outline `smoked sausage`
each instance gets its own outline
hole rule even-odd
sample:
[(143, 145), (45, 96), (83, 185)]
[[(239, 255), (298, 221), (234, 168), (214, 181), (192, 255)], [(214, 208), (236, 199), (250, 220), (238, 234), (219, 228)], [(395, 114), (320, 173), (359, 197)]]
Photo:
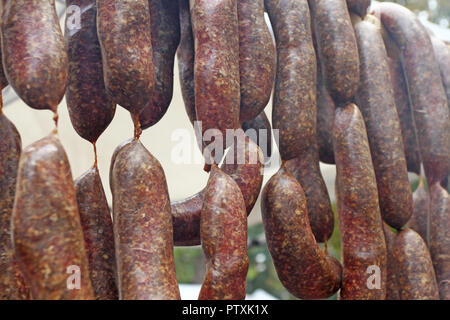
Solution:
[(385, 237), (387, 254), (387, 266), (386, 270), (387, 274), (386, 279), (386, 300), (399, 300), (400, 298), (397, 283), (397, 278), (396, 259), (394, 251), (396, 236), (397, 238), (397, 234), (392, 231), (386, 223), (383, 223), (383, 229)]
[(245, 132), (248, 137), (259, 146), (263, 153), (266, 161), (271, 157), (272, 153), (272, 128), (268, 118), (267, 117), (264, 111), (257, 116), (253, 119), (246, 121), (242, 123), (242, 128)]
[(325, 84), (319, 72), (318, 77), (317, 104), (317, 142), (319, 150), (319, 158), (321, 162), (328, 164), (335, 164), (334, 158), (334, 154), (332, 142), (332, 130), (334, 118), (335, 109), (335, 105), (333, 100), (329, 94)]
[(430, 203), (429, 194), (424, 183), (422, 176), (419, 176), (419, 184), (417, 188), (413, 194), (413, 213), (407, 225), (410, 228), (417, 232), (423, 239), (428, 246), (429, 243), (429, 233), (428, 231), (430, 222), (429, 217)]
[(441, 40), (434, 36), (431, 36), (431, 40), (435, 56), (439, 64), (440, 72), (442, 81), (446, 92), (447, 100), (450, 109), (450, 48)]

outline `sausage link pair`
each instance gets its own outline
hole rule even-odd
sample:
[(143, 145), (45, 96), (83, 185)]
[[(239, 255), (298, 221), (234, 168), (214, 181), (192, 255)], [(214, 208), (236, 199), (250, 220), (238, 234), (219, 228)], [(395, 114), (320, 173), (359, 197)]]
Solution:
[(116, 272), (114, 244), (113, 226), (110, 212), (100, 177), (98, 169), (95, 165), (75, 181), (75, 186), (81, 224), (83, 229), (86, 250), (88, 258), (90, 277), (96, 299), (103, 300), (117, 300), (118, 296), (116, 281)]
[(422, 176), (419, 176), (419, 184), (417, 188), (413, 194), (413, 213), (407, 225), (410, 228), (419, 233), (419, 234), (424, 240), (427, 245), (429, 245), (429, 230), (428, 232), (430, 222), (429, 218), (430, 202), (429, 194), (424, 184)]
[(365, 121), (372, 159), (376, 177), (381, 215), (388, 224), (399, 229), (407, 223), (412, 213), (412, 195), (411, 188), (409, 183), (401, 131), (394, 98), (386, 52), (381, 34), (380, 23), (376, 17), (369, 15), (363, 20), (355, 23), (355, 30), (359, 51), (361, 84), (355, 97)]
[(301, 156), (295, 159), (290, 160), (286, 162), (286, 169), (295, 177), (302, 187), (306, 197), (308, 213), (311, 228), (317, 242), (326, 242), (332, 235), (334, 228), (334, 217), (328, 192), (320, 170), (317, 145), (315, 144)]
[(242, 128), (245, 132), (248, 137), (259, 146), (263, 153), (266, 161), (271, 157), (272, 153), (272, 127), (266, 114), (263, 110), (259, 115), (252, 119), (242, 123)]
[[(337, 206), (341, 237), (343, 260), (343, 281), (340, 295), (342, 299), (366, 299), (373, 300), (377, 299), (384, 300), (386, 293), (386, 265), (387, 261), (385, 240), (382, 228), (382, 221), (380, 212), (377, 187), (364, 120), (357, 106), (349, 103), (346, 107), (336, 109), (333, 133), (333, 141), (337, 172), (336, 184), (337, 194)], [(380, 271), (380, 286), (371, 288), (367, 285), (370, 269), (375, 267)]]
[(371, 2), (371, 0), (346, 0), (348, 8), (350, 11), (355, 13), (362, 17), (363, 17), (366, 15)]
[(265, 5), (272, 23), (276, 41), (277, 53), (277, 67), (273, 103), (272, 122), (273, 128), (279, 130), (279, 148), (282, 159), (286, 161), (297, 157), (307, 150), (314, 141), (316, 133), (316, 105), (317, 63), (312, 39), (309, 9), (306, 0), (297, 1), (291, 0), (266, 0)]
[(12, 218), (12, 233), (16, 259), (28, 285), (29, 285), (34, 299), (76, 299), (93, 299), (94, 295), (89, 275), (89, 269), (82, 229), (77, 206), (76, 194), (67, 157), (65, 152), (58, 138), (53, 134), (40, 140), (25, 148), (20, 159), (15, 201)]
[[(66, 5), (68, 9), (78, 7), (80, 10), (69, 11), (66, 17), (65, 34), (66, 45), (68, 49), (69, 63), (69, 74), (66, 98), (69, 114), (73, 127), (80, 136), (90, 142), (96, 142), (98, 138), (110, 124), (114, 116), (116, 107), (106, 92), (103, 77), (103, 68), (102, 63), (101, 50), (97, 34), (97, 8), (95, 0), (66, 0)], [(80, 26), (75, 24), (78, 18), (80, 19)], [(80, 17), (73, 17), (81, 13)]]
[(8, 81), (23, 101), (32, 108), (39, 109), (47, 109), (56, 112), (57, 107), (65, 94), (68, 75), (68, 58), (63, 37), (56, 12), (54, 0), (2, 0), (1, 38), (4, 69)]
[(113, 102), (118, 104), (130, 111), (133, 115), (138, 116), (150, 101), (155, 81), (152, 51), (150, 13), (148, 0), (97, 0), (97, 28), (98, 36), (101, 47), (105, 87)]
[(271, 95), (275, 76), (276, 53), (272, 38), (264, 18), (264, 0), (240, 0), (237, 7), (238, 11), (239, 31), (240, 76), (240, 90), (241, 94), (240, 111), (240, 122), (251, 120), (260, 114), (268, 103)]
[(354, 32), (345, 0), (309, 0), (318, 49), (318, 56), (323, 68), (323, 74), (330, 94), (337, 105), (339, 106), (348, 102), (354, 97), (358, 88), (360, 78), (359, 71), (359, 63), (358, 50)]
[(201, 217), (200, 229), (202, 245), (206, 260), (206, 273), (199, 296), (199, 300), (244, 300), (246, 295), (246, 280), (249, 263), (247, 248), (247, 217), (244, 199), (238, 185), (233, 179), (213, 164), (205, 191)]
[(418, 136), (422, 160), (429, 185), (443, 181), (450, 171), (450, 129), (449, 110), (445, 93), (440, 75), (439, 66), (434, 54), (430, 38), (427, 32), (414, 13), (399, 5), (391, 3), (381, 3), (374, 7), (375, 15), (380, 16), (383, 24), (399, 48), (402, 56), (404, 68), (407, 80), (409, 93)]
[(157, 123), (165, 114), (171, 102), (173, 94), (173, 71), (175, 55), (180, 39), (180, 29), (179, 8), (177, 0), (149, 0), (149, 5), (151, 21), (151, 35), (155, 81), (153, 94), (150, 101), (140, 116), (140, 122), (143, 130)]
[(338, 261), (324, 253), (317, 244), (311, 229), (308, 216), (307, 201), (301, 186), (284, 165), (280, 169), (268, 182), (264, 188), (262, 195), (261, 209), (267, 244), (279, 278), (284, 287), (293, 295), (302, 299), (318, 299), (330, 297), (340, 288), (342, 269)]
[(164, 172), (160, 164), (138, 140), (133, 140), (122, 148), (116, 155), (112, 171), (113, 181), (112, 187), (113, 199), (113, 220), (118, 277), (119, 297), (125, 300), (146, 300), (181, 299), (176, 277), (173, 252), (173, 229), (170, 208), (170, 201)]
[(386, 270), (387, 274), (386, 279), (386, 300), (399, 300), (400, 298), (397, 283), (397, 276), (396, 263), (395, 259), (396, 259), (394, 251), (397, 234), (392, 231), (386, 223), (383, 223), (383, 229), (386, 243), (387, 257), (387, 265)]
[(434, 53), (439, 64), (441, 77), (446, 93), (447, 99), (448, 104), (450, 109), (450, 48), (441, 40), (434, 36), (431, 36), (431, 39)]

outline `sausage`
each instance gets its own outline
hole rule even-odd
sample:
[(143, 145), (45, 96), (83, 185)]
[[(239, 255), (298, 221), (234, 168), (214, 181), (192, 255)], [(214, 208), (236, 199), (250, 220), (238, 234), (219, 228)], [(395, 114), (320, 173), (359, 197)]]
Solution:
[(107, 94), (103, 79), (103, 70), (101, 52), (100, 46), (97, 35), (97, 28), (96, 21), (97, 9), (95, 0), (66, 0), (66, 7), (79, 6), (81, 15), (79, 27), (72, 25), (72, 16), (67, 14), (66, 19), (65, 39), (68, 50), (69, 62), (69, 75), (66, 93), (66, 100), (69, 112), (70, 119), (75, 130), (80, 136), (90, 142), (96, 142), (98, 138), (110, 124), (114, 116), (116, 106)]
[(75, 181), (75, 186), (81, 224), (83, 229), (85, 244), (89, 265), (90, 276), (96, 300), (118, 300), (118, 292), (116, 282), (116, 272), (114, 242), (113, 227), (110, 211), (103, 188), (98, 169), (95, 165)]
[(149, 102), (140, 116), (140, 122), (143, 130), (157, 123), (165, 114), (171, 102), (173, 94), (173, 79), (174, 61), (177, 48), (180, 41), (180, 29), (179, 8), (177, 0), (149, 0), (149, 4), (151, 21), (151, 35), (155, 81), (153, 93)]
[(249, 264), (247, 249), (247, 216), (243, 196), (236, 182), (229, 176), (213, 164), (205, 191), (201, 216), (200, 229), (202, 246), (206, 259), (206, 274), (199, 295), (199, 300), (244, 300), (246, 295), (246, 280)]
[(360, 78), (359, 71), (359, 63), (358, 50), (354, 32), (345, 0), (309, 0), (310, 9), (318, 47), (318, 56), (321, 63), (324, 77), (330, 94), (337, 106), (344, 105), (354, 97), (358, 88)]
[(429, 187), (431, 205), (430, 210), (430, 240), (429, 247), (439, 288), (440, 296), (441, 300), (450, 300), (450, 236), (449, 232), (450, 228), (450, 222), (449, 218), (450, 214), (450, 197), (447, 191), (443, 187), (436, 183)]
[[(246, 206), (246, 213), (250, 214), (260, 193), (263, 180), (263, 155), (259, 147), (246, 136), (243, 145), (235, 143), (233, 147), (233, 159), (229, 159), (225, 157), (224, 163), (221, 168), (226, 174), (233, 178), (241, 190)], [(200, 219), (205, 189), (196, 194), (183, 200), (172, 202), (171, 207), (173, 219), (174, 233), (174, 241), (176, 246), (191, 246), (200, 244)], [(244, 163), (240, 163), (239, 159), (239, 155), (244, 155)]]
[(386, 270), (387, 274), (386, 279), (386, 300), (399, 300), (400, 298), (397, 283), (397, 274), (395, 256), (394, 250), (397, 234), (392, 231), (386, 223), (383, 223), (383, 229), (386, 243), (387, 257), (387, 266)]
[(332, 142), (332, 130), (334, 118), (335, 109), (335, 105), (333, 100), (328, 92), (325, 82), (322, 79), (320, 72), (318, 74), (319, 78), (318, 80), (317, 103), (317, 142), (319, 150), (319, 158), (321, 162), (328, 164), (335, 164), (334, 158), (334, 154)]
[(112, 171), (113, 179), (113, 220), (118, 278), (119, 298), (126, 300), (166, 300), (180, 299), (180, 294), (176, 277), (173, 252), (173, 229), (170, 208), (170, 202), (167, 185), (163, 169), (157, 159), (152, 156), (139, 140), (135, 140), (121, 148), (116, 157)]
[(425, 243), (418, 233), (411, 229), (406, 228), (397, 235), (393, 250), (393, 255), (395, 259), (396, 279), (400, 300), (439, 300), (439, 292), (434, 270), (429, 251)]
[(317, 242), (326, 242), (332, 235), (334, 228), (334, 217), (328, 192), (320, 170), (319, 162), (318, 149), (315, 143), (306, 153), (299, 157), (286, 162), (286, 169), (295, 177), (302, 187), (306, 197), (308, 213), (311, 228)]
[(420, 174), (420, 167), (421, 161), (419, 148), (417, 134), (409, 97), (407, 83), (404, 73), (399, 50), (387, 31), (383, 28), (382, 34), (387, 52), (391, 78), (397, 112), (399, 119), (402, 133), (404, 150), (407, 166), (407, 170), (418, 175)]
[(445, 93), (440, 75), (438, 63), (434, 55), (432, 45), (428, 34), (414, 13), (399, 5), (391, 3), (381, 3), (374, 7), (374, 13), (381, 18), (383, 24), (399, 48), (402, 56), (404, 68), (407, 80), (409, 93), (418, 136), (422, 160), (429, 185), (442, 181), (447, 176), (450, 169), (450, 131), (449, 110)]
[(275, 266), (278, 277), (285, 288), (296, 297), (303, 299), (318, 299), (330, 297), (340, 288), (341, 280), (341, 269), (335, 266), (340, 264), (322, 251), (316, 241), (310, 227), (305, 195), (301, 186), (283, 165), (278, 172), (269, 180), (263, 190), (261, 204), (262, 215), (267, 244)]
[[(12, 217), (12, 236), (16, 260), (30, 288), (34, 299), (42, 300), (93, 299), (94, 295), (89, 275), (88, 262), (77, 205), (76, 194), (71, 174), (71, 169), (65, 151), (56, 135), (52, 134), (25, 148), (20, 158), (15, 201)], [(76, 286), (74, 288), (68, 287), (69, 283)]]
[(413, 213), (407, 225), (410, 228), (417, 232), (422, 237), (426, 244), (429, 244), (429, 234), (428, 230), (430, 222), (429, 219), (430, 201), (429, 194), (424, 184), (422, 176), (419, 176), (419, 184), (417, 188), (413, 194)]
[(148, 0), (97, 0), (97, 31), (101, 48), (105, 86), (108, 93), (114, 102), (122, 106), (136, 116), (140, 114), (150, 101), (155, 83), (151, 36), (150, 12)]
[[(237, 0), (219, 0), (215, 1), (203, 0), (190, 0), (192, 28), (195, 47), (194, 68), (195, 103), (196, 119), (202, 123), (202, 137), (208, 129), (214, 139), (214, 143), (203, 142), (203, 147), (207, 147), (209, 153), (211, 146), (220, 147), (217, 141), (219, 132), (223, 139), (226, 135), (226, 130), (239, 128), (240, 87), (239, 64), (239, 36), (237, 10)], [(207, 164), (211, 164), (209, 155), (205, 155)], [(212, 156), (219, 157), (221, 153), (215, 152)]]
[(440, 73), (441, 77), (443, 83), (447, 98), (447, 102), (450, 109), (450, 47), (446, 46), (444, 42), (435, 36), (431, 36), (431, 40), (435, 56), (439, 64)]
[(316, 133), (316, 92), (317, 76), (316, 59), (311, 32), (309, 9), (306, 1), (282, 0), (266, 0), (265, 3), (274, 31), (277, 49), (277, 65), (274, 96), (273, 101), (272, 122), (273, 128), (279, 130), (279, 137), (278, 142), (281, 158), (286, 161), (297, 157), (307, 150), (314, 141)]
[[(353, 299), (384, 300), (386, 293), (386, 268), (387, 258), (385, 240), (382, 228), (382, 222), (379, 204), (377, 187), (364, 120), (357, 106), (349, 103), (346, 107), (336, 109), (333, 133), (333, 142), (337, 172), (336, 178), (337, 196), (337, 207), (340, 228), (343, 262), (343, 281), (340, 293), (342, 300)], [(381, 272), (380, 287), (371, 289), (366, 285), (369, 277), (368, 270), (370, 266), (377, 266)]]
[(275, 47), (267, 25), (264, 18), (264, 0), (239, 0), (237, 7), (238, 11), (239, 33), (240, 76), (240, 91), (241, 95), (240, 108), (240, 122), (248, 121), (258, 116), (269, 102), (275, 78), (275, 70), (276, 56)]
[(396, 109), (386, 52), (380, 30), (380, 21), (375, 17), (369, 14), (365, 19), (355, 24), (355, 31), (359, 50), (361, 83), (356, 96), (356, 100), (365, 121), (372, 159), (375, 172), (382, 218), (391, 226), (399, 229), (407, 223), (412, 213), (412, 194), (409, 182), (399, 120)]
[(272, 153), (272, 130), (271, 125), (264, 111), (263, 110), (260, 114), (253, 119), (246, 121), (242, 123), (242, 128), (249, 137), (254, 142), (259, 146), (263, 153), (266, 161), (271, 157)]
[(55, 8), (55, 0), (44, 1), (38, 0), (2, 0), (1, 38), (4, 69), (7, 79), (15, 91), (26, 104), (35, 109), (47, 109), (55, 112), (65, 93), (68, 75), (68, 58), (61, 29)]
[(350, 11), (355, 13), (362, 17), (363, 17), (366, 15), (371, 2), (371, 0), (346, 0), (348, 8)]

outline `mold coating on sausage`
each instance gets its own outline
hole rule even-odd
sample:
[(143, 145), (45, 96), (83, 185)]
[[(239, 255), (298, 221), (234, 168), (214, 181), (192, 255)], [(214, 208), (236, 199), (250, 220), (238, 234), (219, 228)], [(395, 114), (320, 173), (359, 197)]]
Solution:
[(407, 80), (409, 93), (418, 136), (422, 159), (427, 180), (430, 185), (443, 180), (448, 174), (450, 167), (450, 128), (449, 111), (446, 96), (440, 75), (439, 66), (434, 54), (430, 38), (427, 32), (414, 13), (399, 5), (392, 3), (379, 3), (374, 8), (375, 14), (381, 17), (381, 21), (399, 48), (402, 56), (402, 60)]
[(387, 266), (386, 270), (387, 274), (386, 281), (386, 300), (399, 300), (400, 298), (397, 283), (397, 273), (394, 249), (397, 234), (392, 231), (386, 223), (383, 223), (383, 229), (386, 243), (387, 257)]
[(244, 200), (239, 187), (234, 180), (213, 164), (205, 191), (201, 216), (200, 229), (202, 245), (206, 260), (206, 274), (199, 295), (199, 300), (244, 300), (246, 295), (246, 280), (249, 264), (247, 249), (247, 217)]
[(358, 88), (360, 78), (359, 71), (359, 59), (357, 46), (354, 32), (345, 0), (309, 0), (312, 16), (314, 23), (315, 36), (318, 44), (318, 56), (323, 68), (323, 74), (330, 94), (337, 105), (344, 105), (354, 97)]
[(362, 17), (363, 17), (366, 15), (371, 2), (371, 0), (346, 0), (348, 8), (350, 11), (355, 13)]
[(334, 228), (334, 217), (328, 192), (320, 170), (318, 151), (315, 143), (307, 152), (297, 158), (290, 160), (286, 162), (286, 169), (295, 177), (302, 187), (306, 197), (309, 221), (313, 233), (317, 242), (326, 242), (332, 235)]
[(113, 226), (110, 212), (97, 167), (93, 167), (75, 181), (75, 186), (81, 224), (83, 231), (85, 244), (89, 265), (90, 276), (96, 300), (118, 300), (118, 294), (116, 280), (116, 266), (114, 244)]
[(275, 72), (276, 56), (275, 47), (267, 25), (264, 18), (264, 0), (239, 0), (237, 7), (238, 12), (239, 32), (240, 78), (240, 90), (241, 94), (240, 109), (240, 123), (250, 120), (258, 116), (269, 102), (275, 78)]
[[(364, 120), (357, 106), (349, 103), (346, 107), (336, 109), (333, 133), (333, 141), (337, 172), (336, 184), (337, 190), (337, 207), (341, 237), (343, 264), (343, 280), (340, 295), (342, 299), (371, 300), (384, 300), (386, 293), (386, 267), (387, 259), (385, 239), (382, 228), (382, 221), (380, 212), (377, 187)], [(370, 266), (378, 266), (381, 273), (380, 289), (369, 289), (367, 282), (370, 275), (367, 271)]]
[(97, 0), (97, 29), (102, 55), (104, 78), (106, 90), (114, 102), (125, 108), (133, 114), (139, 115), (150, 101), (155, 83), (154, 70), (152, 55), (151, 28), (149, 4), (148, 0)]
[(263, 153), (266, 161), (271, 158), (272, 152), (272, 128), (269, 120), (264, 110), (260, 114), (253, 119), (246, 121), (242, 123), (242, 128), (249, 137), (254, 142), (259, 146)]
[(428, 230), (430, 221), (429, 222), (430, 197), (425, 185), (421, 176), (419, 176), (419, 184), (417, 188), (413, 194), (413, 213), (407, 225), (410, 228), (417, 232), (424, 240), (426, 244), (429, 244), (429, 234)]
[(430, 214), (430, 241), (429, 246), (439, 288), (441, 300), (450, 300), (450, 218), (450, 197), (447, 191), (443, 187), (438, 184), (434, 184), (429, 187), (431, 205)]
[(176, 277), (173, 252), (173, 229), (170, 208), (170, 200), (164, 172), (160, 164), (138, 140), (134, 141), (124, 146), (118, 153), (115, 160), (112, 173), (113, 177), (113, 219), (118, 276), (119, 298), (125, 300), (165, 300), (180, 299), (180, 294)]
[(54, 0), (2, 0), (1, 38), (4, 70), (9, 83), (15, 91), (26, 104), (35, 109), (48, 109), (55, 112), (65, 93), (68, 75), (68, 58), (63, 37), (56, 12)]
[(431, 40), (434, 52), (439, 65), (441, 77), (443, 83), (447, 98), (447, 102), (450, 109), (450, 47), (446, 46), (444, 42), (435, 36), (431, 36)]
[(366, 19), (355, 24), (355, 32), (358, 45), (360, 60), (360, 86), (356, 95), (356, 100), (365, 121), (372, 159), (376, 177), (381, 214), (383, 219), (391, 226), (399, 229), (407, 223), (412, 213), (412, 195), (411, 188), (409, 183), (400, 124), (396, 109), (386, 52), (380, 30), (377, 26), (378, 21), (376, 17), (369, 15)]
[(114, 116), (116, 107), (106, 92), (103, 77), (103, 68), (102, 63), (101, 50), (97, 34), (97, 26), (96, 21), (97, 9), (95, 0), (66, 0), (66, 7), (77, 6), (80, 8), (80, 28), (77, 28), (71, 24), (73, 19), (70, 15), (66, 16), (65, 42), (68, 50), (69, 62), (69, 74), (66, 98), (70, 118), (75, 131), (83, 138), (90, 142), (95, 142), (108, 126), (111, 122)]
[[(12, 225), (13, 243), (18, 264), (30, 288), (34, 299), (67, 300), (94, 299), (94, 294), (89, 276), (88, 263), (78, 209), (75, 190), (68, 160), (65, 152), (56, 135), (52, 134), (25, 148), (20, 159), (15, 201), (12, 218)], [(69, 288), (68, 284), (77, 285), (76, 280), (69, 278), (79, 271), (80, 281), (80, 289), (74, 290)]]
[(151, 21), (151, 35), (155, 83), (153, 93), (149, 103), (144, 109), (140, 116), (141, 129), (145, 129), (157, 123), (165, 114), (171, 102), (173, 94), (173, 78), (175, 54), (180, 40), (180, 29), (179, 8), (177, 0), (149, 0), (149, 5)]
[(393, 255), (395, 259), (396, 279), (400, 300), (439, 300), (439, 292), (434, 270), (429, 251), (423, 239), (412, 229), (407, 228), (398, 234), (395, 240), (395, 244), (393, 250)]
[(265, 4), (274, 30), (277, 50), (277, 65), (272, 115), (272, 127), (279, 130), (279, 147), (281, 158), (286, 161), (295, 158), (308, 149), (315, 139), (316, 131), (316, 101), (317, 67), (316, 57), (312, 39), (309, 9), (307, 1), (279, 0), (266, 0)]
[(305, 195), (301, 186), (294, 177), (282, 166), (279, 171), (270, 179), (264, 188), (262, 196), (261, 207), (263, 221), (267, 244), (279, 278), (284, 287), (293, 295), (302, 299), (318, 299), (330, 297), (340, 288), (341, 280), (341, 272), (336, 272), (336, 268), (331, 261), (320, 248), (315, 239), (310, 226)]

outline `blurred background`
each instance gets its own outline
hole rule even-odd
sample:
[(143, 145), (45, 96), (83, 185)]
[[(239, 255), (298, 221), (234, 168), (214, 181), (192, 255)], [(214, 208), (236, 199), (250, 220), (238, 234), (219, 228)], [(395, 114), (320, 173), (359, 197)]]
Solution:
[[(174, 97), (166, 115), (157, 125), (143, 132), (142, 141), (152, 154), (158, 158), (164, 168), (170, 192), (171, 200), (180, 200), (201, 190), (206, 184), (208, 176), (202, 169), (204, 163), (176, 164), (171, 159), (171, 151), (180, 142), (172, 135), (176, 129), (183, 129), (190, 133), (191, 137), (192, 152), (200, 155), (195, 143), (194, 133), (185, 111), (179, 84), (177, 62), (175, 62)], [(248, 299), (295, 299), (283, 287), (278, 279), (264, 239), (264, 232), (261, 222), (259, 199), (249, 218), (249, 248), (250, 266), (247, 283)], [(53, 128), (52, 114), (48, 111), (37, 111), (26, 106), (8, 86), (3, 92), (4, 112), (19, 130), (24, 147), (50, 133)], [(111, 196), (108, 173), (111, 156), (116, 146), (133, 135), (133, 124), (127, 111), (118, 107), (113, 121), (98, 141), (99, 168), (108, 200), (111, 204)], [(70, 122), (66, 105), (64, 100), (59, 107), (59, 135), (69, 157), (73, 177), (76, 178), (93, 166), (94, 158), (92, 146), (76, 134)], [(201, 247), (188, 248), (178, 247), (174, 251), (178, 278), (181, 285), (182, 299), (196, 299), (205, 270), (203, 253)], [(442, 39), (450, 42), (450, 0), (398, 0), (397, 2), (408, 7), (416, 13), (425, 26)], [(335, 202), (334, 190), (335, 168), (329, 165), (321, 165), (321, 170), (329, 190), (331, 201)], [(338, 227), (336, 222), (335, 231), (327, 247), (331, 255), (340, 258), (340, 244)], [(273, 160), (266, 166), (264, 184), (277, 171), (279, 160), (278, 151), (275, 145)], [(63, 27), (65, 6), (63, 1), (57, 0), (57, 8)], [(271, 111), (271, 101), (265, 110), (270, 119)], [(410, 176), (414, 189), (416, 177)]]

